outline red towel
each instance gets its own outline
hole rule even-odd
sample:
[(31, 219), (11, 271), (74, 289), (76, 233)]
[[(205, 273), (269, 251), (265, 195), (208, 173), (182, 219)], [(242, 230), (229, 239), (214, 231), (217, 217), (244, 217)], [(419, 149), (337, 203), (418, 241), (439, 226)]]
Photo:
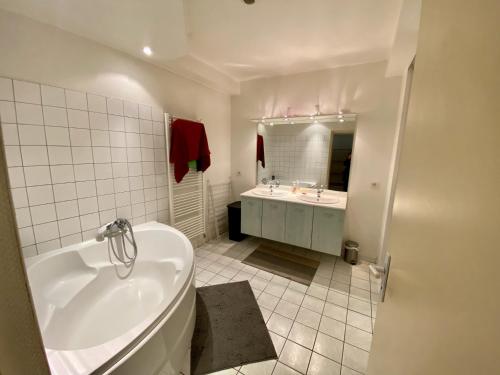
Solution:
[(257, 163), (260, 159), (263, 168), (265, 168), (265, 163), (264, 144), (264, 140), (262, 135), (257, 135)]
[(171, 137), (170, 162), (174, 164), (174, 173), (177, 184), (181, 181), (187, 172), (189, 171), (188, 162), (192, 160), (197, 160), (197, 171), (204, 171), (211, 165), (210, 156), (210, 152), (204, 125), (201, 123), (180, 119), (175, 119), (171, 125)]

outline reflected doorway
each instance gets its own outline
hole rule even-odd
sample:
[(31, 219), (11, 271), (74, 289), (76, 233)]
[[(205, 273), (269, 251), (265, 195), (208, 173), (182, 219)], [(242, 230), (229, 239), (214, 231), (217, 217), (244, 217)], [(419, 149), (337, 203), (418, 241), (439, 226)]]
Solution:
[(330, 161), (328, 179), (328, 189), (331, 190), (342, 191), (347, 192), (348, 187), (350, 172), (352, 149), (353, 147), (354, 133), (339, 133), (332, 131), (330, 151), (330, 155), (329, 159)]

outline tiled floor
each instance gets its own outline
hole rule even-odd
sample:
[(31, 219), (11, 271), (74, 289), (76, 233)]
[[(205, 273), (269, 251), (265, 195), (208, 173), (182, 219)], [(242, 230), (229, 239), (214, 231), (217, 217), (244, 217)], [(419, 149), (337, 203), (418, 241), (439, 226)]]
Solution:
[(276, 349), (279, 359), (246, 365), (214, 373), (220, 375), (292, 375), (300, 374), (323, 375), (352, 375), (365, 373), (369, 355), (376, 313), (379, 284), (377, 280), (370, 280), (367, 264), (352, 266), (333, 256), (309, 251), (309, 255), (321, 262), (310, 288), (290, 280), (241, 263), (241, 261), (257, 247), (261, 240), (254, 238), (250, 238), (238, 243), (226, 239), (206, 244), (195, 250), (197, 266), (196, 273), (197, 287), (244, 280), (248, 280), (254, 292)]

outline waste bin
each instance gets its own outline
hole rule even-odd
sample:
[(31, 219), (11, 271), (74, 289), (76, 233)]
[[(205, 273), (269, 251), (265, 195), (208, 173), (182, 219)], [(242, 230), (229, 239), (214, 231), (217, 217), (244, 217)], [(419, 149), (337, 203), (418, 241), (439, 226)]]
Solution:
[(354, 265), (356, 265), (358, 260), (359, 250), (359, 243), (349, 240), (345, 242), (344, 247), (344, 260), (348, 263)]
[(242, 241), (247, 236), (241, 232), (241, 201), (237, 201), (227, 205), (228, 211), (228, 225), (229, 239), (235, 241)]

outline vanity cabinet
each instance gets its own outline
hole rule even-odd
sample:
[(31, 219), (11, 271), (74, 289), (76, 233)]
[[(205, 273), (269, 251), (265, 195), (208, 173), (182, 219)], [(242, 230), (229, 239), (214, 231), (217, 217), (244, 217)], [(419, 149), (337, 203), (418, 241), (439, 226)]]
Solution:
[(262, 237), (268, 239), (280, 242), (285, 242), (285, 215), (287, 208), (287, 204), (283, 202), (268, 200), (262, 200)]
[(341, 254), (344, 219), (344, 210), (334, 208), (275, 200), (254, 198), (242, 196), (241, 231), (246, 234), (293, 245), (339, 256)]
[(312, 238), (312, 249), (334, 255), (340, 255), (341, 251), (344, 219), (344, 211), (320, 207), (314, 207)]
[(311, 237), (313, 222), (313, 207), (301, 204), (287, 203), (285, 222), (285, 242), (297, 246), (305, 248), (311, 248)]
[(254, 236), (258, 237), (262, 237), (262, 213), (263, 201), (259, 199), (245, 197), (241, 197), (242, 204), (241, 225), (241, 232)]

